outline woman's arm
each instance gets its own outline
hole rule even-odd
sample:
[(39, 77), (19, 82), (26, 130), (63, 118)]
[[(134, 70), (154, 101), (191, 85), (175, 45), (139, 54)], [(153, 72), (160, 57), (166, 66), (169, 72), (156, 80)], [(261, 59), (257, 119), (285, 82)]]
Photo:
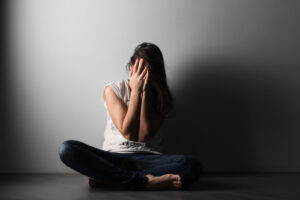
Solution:
[(142, 99), (140, 117), (139, 126), (138, 141), (141, 142), (145, 142), (152, 138), (158, 130), (162, 124), (163, 120), (163, 116), (156, 113), (155, 113), (149, 100), (150, 100), (151, 93), (146, 90), (145, 89), (142, 95)]
[(139, 60), (138, 57), (131, 71), (129, 76), (131, 88), (130, 102), (128, 108), (122, 100), (117, 97), (112, 88), (106, 87), (104, 92), (105, 94), (107, 107), (111, 117), (114, 123), (120, 132), (126, 139), (135, 141), (138, 140), (138, 136), (140, 116), (140, 109), (142, 88), (144, 80), (146, 73), (146, 66), (142, 72), (143, 59)]
[(130, 101), (128, 107), (125, 104), (120, 98), (118, 98), (111, 87), (106, 87), (104, 90), (104, 96), (108, 110), (112, 119), (112, 120), (118, 129), (121, 133), (126, 139), (136, 141), (138, 137), (139, 115), (140, 115), (141, 93), (140, 91), (133, 89), (131, 92)]

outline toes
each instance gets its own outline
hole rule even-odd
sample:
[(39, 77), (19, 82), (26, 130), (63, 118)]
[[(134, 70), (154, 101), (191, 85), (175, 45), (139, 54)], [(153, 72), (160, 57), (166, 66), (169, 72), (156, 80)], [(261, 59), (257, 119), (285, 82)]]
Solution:
[(175, 180), (180, 180), (180, 176), (177, 174), (175, 174), (174, 177)]
[(173, 181), (178, 180), (178, 176), (176, 175), (170, 175), (169, 178), (171, 180), (175, 180)]
[(178, 184), (174, 184), (175, 188), (180, 189), (182, 187), (181, 183), (176, 183)]
[(177, 181), (181, 181), (181, 177), (178, 175), (176, 178)]
[(181, 181), (175, 180), (173, 182), (173, 188), (178, 189), (179, 189), (183, 186), (182, 185)]

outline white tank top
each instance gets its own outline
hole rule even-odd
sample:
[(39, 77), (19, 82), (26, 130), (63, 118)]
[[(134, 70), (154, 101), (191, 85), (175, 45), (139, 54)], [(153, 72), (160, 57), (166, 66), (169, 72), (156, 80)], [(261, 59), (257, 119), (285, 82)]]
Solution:
[[(138, 142), (125, 139), (116, 127), (112, 120), (107, 108), (105, 100), (103, 96), (102, 96), (107, 113), (107, 122), (106, 127), (104, 133), (104, 141), (102, 147), (103, 150), (114, 152), (123, 153), (145, 153), (145, 152), (157, 154), (162, 154), (161, 152), (162, 148), (163, 138), (158, 131), (149, 141), (145, 142)], [(128, 80), (123, 79), (121, 80), (107, 83), (104, 87), (110, 85), (118, 97), (128, 106), (130, 99), (130, 92), (128, 84)]]

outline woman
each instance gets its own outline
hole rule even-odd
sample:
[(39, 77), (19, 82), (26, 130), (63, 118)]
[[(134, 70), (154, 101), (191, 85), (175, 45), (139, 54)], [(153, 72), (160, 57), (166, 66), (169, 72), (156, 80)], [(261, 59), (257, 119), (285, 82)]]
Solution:
[(103, 95), (104, 105), (107, 110), (107, 125), (104, 134), (104, 141), (102, 149), (96, 148), (79, 141), (73, 140), (67, 140), (62, 143), (59, 149), (59, 154), (62, 162), (71, 168), (89, 177), (89, 183), (91, 187), (102, 186), (124, 186), (130, 189), (155, 190), (168, 189), (176, 190), (181, 189), (197, 180), (202, 172), (202, 168), (200, 162), (194, 157), (190, 155), (165, 155), (160, 152), (162, 137), (156, 134), (163, 122), (165, 117), (169, 117), (174, 112), (173, 99), (167, 84), (163, 56), (159, 48), (154, 44), (144, 42), (136, 47), (127, 67), (129, 71), (129, 79), (112, 82), (105, 85)]

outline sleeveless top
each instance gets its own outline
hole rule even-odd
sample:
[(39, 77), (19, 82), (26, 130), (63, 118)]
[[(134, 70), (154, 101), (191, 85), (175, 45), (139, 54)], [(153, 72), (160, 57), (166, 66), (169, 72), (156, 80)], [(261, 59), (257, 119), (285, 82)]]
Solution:
[[(101, 149), (112, 152), (125, 153), (145, 153), (162, 154), (161, 149), (163, 141), (163, 137), (157, 132), (151, 139), (146, 142), (140, 142), (128, 140), (122, 135), (116, 127), (109, 114), (105, 100), (102, 94), (102, 96), (104, 103), (104, 107), (106, 108), (107, 118), (107, 122), (106, 127), (104, 133), (104, 141)], [(128, 107), (130, 99), (130, 92), (128, 84), (128, 80), (123, 79), (121, 80), (107, 83), (104, 88), (109, 85), (113, 89), (115, 93)]]

